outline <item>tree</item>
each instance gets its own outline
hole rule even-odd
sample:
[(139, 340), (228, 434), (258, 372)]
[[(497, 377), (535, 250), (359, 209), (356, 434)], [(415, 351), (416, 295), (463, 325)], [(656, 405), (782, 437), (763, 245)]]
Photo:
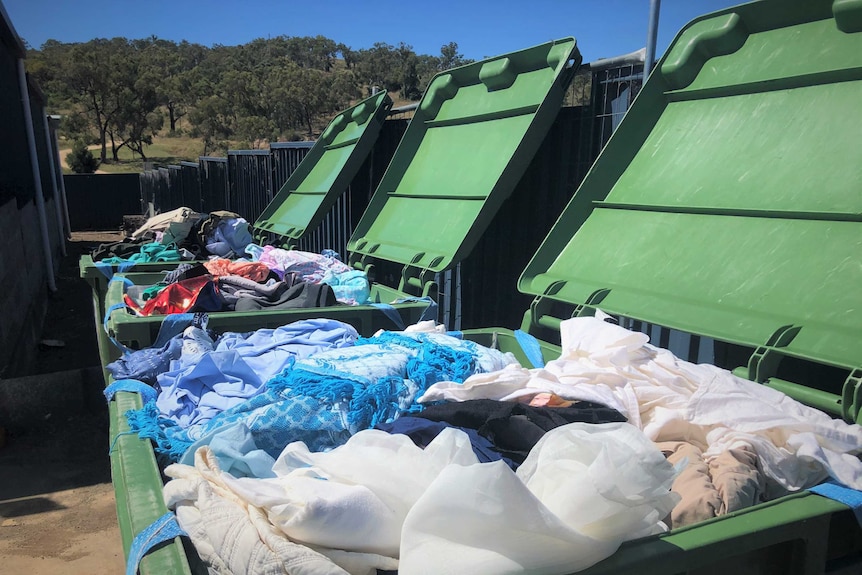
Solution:
[(152, 40), (129, 41), (116, 38), (112, 40), (114, 52), (113, 66), (108, 73), (110, 81), (106, 131), (110, 137), (113, 161), (119, 161), (118, 152), (124, 145), (145, 159), (144, 146), (152, 143), (152, 137), (162, 127), (163, 119), (158, 111), (159, 99), (156, 87), (159, 83), (158, 71), (146, 63), (143, 54), (152, 44)]
[(377, 86), (382, 87), (388, 91), (395, 91), (401, 88), (400, 75), (400, 66), (399, 57), (394, 46), (384, 43), (375, 43), (372, 48), (359, 50), (356, 68), (357, 74), (363, 83), (370, 87)]
[(58, 77), (67, 88), (75, 102), (81, 106), (98, 132), (101, 146), (100, 162), (107, 161), (107, 132), (112, 107), (108, 101), (112, 82), (106, 69), (110, 70), (110, 63), (112, 51), (110, 41), (103, 39), (96, 39), (84, 44), (74, 44), (69, 52), (67, 64), (58, 70)]
[(458, 51), (458, 44), (455, 42), (449, 42), (441, 47), (440, 66), (441, 71), (447, 70), (456, 67), (472, 62), (472, 60), (465, 59)]
[(342, 43), (337, 43), (337, 52), (340, 53), (347, 69), (351, 70), (355, 68), (357, 59), (357, 53), (348, 46)]
[(84, 141), (78, 139), (73, 145), (72, 151), (67, 154), (66, 159), (68, 165), (73, 172), (79, 174), (89, 174), (93, 173), (98, 169), (99, 163), (87, 147)]
[(183, 41), (180, 45), (153, 37), (150, 41), (140, 47), (141, 59), (140, 68), (147, 71), (155, 83), (153, 84), (159, 104), (167, 108), (170, 132), (175, 132), (177, 121), (187, 114), (188, 107), (193, 103), (190, 99), (191, 85), (195, 80), (194, 68), (201, 59), (201, 46)]
[(193, 126), (191, 133), (194, 136), (202, 138), (204, 145), (203, 155), (206, 155), (216, 148), (223, 147), (219, 144), (233, 135), (231, 127), (231, 110), (225, 101), (217, 95), (203, 96), (190, 113), (189, 118)]

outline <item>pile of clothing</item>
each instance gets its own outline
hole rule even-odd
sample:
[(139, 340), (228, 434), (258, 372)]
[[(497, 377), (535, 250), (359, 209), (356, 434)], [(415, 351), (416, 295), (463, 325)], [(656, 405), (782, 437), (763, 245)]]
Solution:
[(146, 263), (153, 262), (171, 262), (206, 258), (212, 256), (230, 258), (242, 257), (247, 246), (253, 242), (249, 223), (236, 213), (228, 211), (216, 211), (203, 215), (186, 206), (152, 217), (123, 241), (103, 244), (92, 251), (93, 260), (113, 264), (132, 262)]
[(647, 337), (596, 318), (575, 318), (561, 323), (562, 355), (541, 368), (525, 369), (511, 355), (467, 341), (430, 323), (361, 339), (351, 327), (331, 320), (316, 320), (248, 334), (224, 334), (218, 339), (198, 325), (163, 340), (160, 348), (135, 352), (111, 367), (116, 377), (136, 377), (157, 387), (158, 398), (128, 415), (131, 427), (152, 440), (166, 463), (165, 500), (213, 573), (368, 573), (395, 569), (404, 574), (440, 572), (501, 573), (511, 572), (566, 573), (583, 569), (614, 553), (622, 542), (704, 520), (818, 484), (826, 478), (862, 490), (862, 428), (833, 419), (774, 390), (742, 379), (713, 366), (691, 364), (647, 343)]
[(365, 272), (352, 269), (342, 262), (334, 250), (325, 250), (319, 254), (253, 244), (249, 223), (233, 212), (217, 211), (204, 216), (185, 207), (150, 219), (127, 240), (99, 246), (91, 255), (98, 264), (121, 264), (127, 266), (134, 263), (167, 262), (210, 258), (201, 264), (180, 264), (176, 270), (166, 273), (164, 280), (153, 285), (128, 287), (123, 301), (135, 315), (144, 316), (192, 312), (276, 310), (325, 307), (341, 304), (356, 305), (366, 303), (370, 295), (370, 286)]

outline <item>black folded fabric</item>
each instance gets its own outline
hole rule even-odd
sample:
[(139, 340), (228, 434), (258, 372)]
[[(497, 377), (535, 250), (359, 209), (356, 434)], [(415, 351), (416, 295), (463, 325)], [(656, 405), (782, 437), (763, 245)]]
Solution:
[(478, 430), (479, 434), (492, 442), (498, 452), (518, 463), (523, 462), (529, 452), (547, 431), (569, 423), (580, 422), (595, 424), (613, 422), (625, 422), (626, 418), (619, 412), (606, 406), (590, 402), (579, 402), (570, 407), (532, 407), (525, 404), (484, 399), (452, 402), (430, 406), (418, 413), (404, 415), (449, 423), (454, 426)]
[(140, 253), (141, 246), (147, 243), (152, 243), (151, 239), (142, 237), (138, 239), (126, 239), (122, 241), (101, 244), (91, 252), (92, 261), (100, 261), (108, 258), (115, 257), (125, 259), (133, 255)]

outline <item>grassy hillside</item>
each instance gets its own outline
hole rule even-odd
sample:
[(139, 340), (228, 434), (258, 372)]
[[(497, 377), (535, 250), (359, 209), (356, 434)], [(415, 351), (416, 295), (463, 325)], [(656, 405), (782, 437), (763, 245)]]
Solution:
[[(152, 145), (146, 147), (147, 161), (164, 165), (169, 164), (177, 164), (181, 161), (197, 161), (199, 156), (202, 155), (204, 146), (200, 139), (188, 137), (169, 137), (157, 136), (154, 140)], [(118, 152), (119, 162), (112, 162), (110, 149), (108, 149), (108, 162), (101, 165), (97, 173), (131, 173), (143, 171), (143, 161), (137, 154), (133, 154), (128, 148), (124, 147)], [(63, 165), (64, 173), (70, 173), (66, 160), (66, 156), (71, 150), (71, 144), (61, 141), (61, 147), (65, 144), (70, 146), (59, 151)], [(98, 159), (100, 152), (100, 145), (90, 145), (89, 148)]]

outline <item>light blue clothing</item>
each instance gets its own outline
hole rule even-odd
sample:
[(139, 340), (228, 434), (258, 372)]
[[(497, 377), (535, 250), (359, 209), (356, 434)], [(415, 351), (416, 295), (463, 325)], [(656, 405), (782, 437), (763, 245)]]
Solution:
[(264, 383), (289, 366), (295, 359), (328, 349), (352, 345), (358, 336), (356, 330), (348, 324), (329, 319), (315, 319), (295, 322), (275, 329), (262, 329), (250, 334), (226, 333), (218, 341), (214, 351), (182, 357), (171, 363), (171, 370), (158, 375), (157, 380), (161, 390), (156, 403), (161, 415), (182, 427), (204, 423), (221, 412), (238, 405), (259, 393)]
[(243, 218), (222, 218), (211, 235), (206, 238), (207, 243), (205, 248), (211, 253), (223, 257), (227, 257), (231, 255), (240, 255), (244, 253), (248, 245), (252, 243), (252, 238), (248, 222)]
[(321, 281), (331, 286), (337, 301), (350, 305), (360, 305), (366, 303), (370, 296), (370, 288), (367, 275), (364, 271), (356, 270), (352, 270), (344, 273), (335, 273), (328, 271), (325, 273)]
[(195, 442), (231, 425), (242, 423), (249, 429), (255, 445), (275, 458), (289, 442), (304, 441), (312, 451), (329, 449), (344, 443), (352, 434), (380, 423), (394, 420), (402, 413), (421, 409), (415, 401), (432, 384), (442, 380), (461, 381), (476, 373), (501, 369), (514, 361), (513, 356), (444, 334), (430, 333), (402, 334), (386, 332), (378, 337), (358, 340), (355, 346), (332, 349), (299, 359), (289, 368), (268, 382), (260, 393), (216, 415), (207, 421), (183, 428), (160, 417), (154, 403), (128, 417), (131, 427), (156, 441), (157, 452), (177, 461)]
[(220, 469), (236, 477), (246, 477), (267, 478), (276, 477), (272, 470), (275, 459), (255, 445), (251, 432), (246, 425), (240, 422), (218, 428), (197, 441), (188, 449), (179, 462), (188, 465), (194, 465), (194, 452), (201, 446), (208, 445), (218, 460)]

